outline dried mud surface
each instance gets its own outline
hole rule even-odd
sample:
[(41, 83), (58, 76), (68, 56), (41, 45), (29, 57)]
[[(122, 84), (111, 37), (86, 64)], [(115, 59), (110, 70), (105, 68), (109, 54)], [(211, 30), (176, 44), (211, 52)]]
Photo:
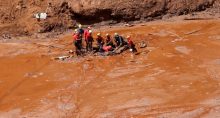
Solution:
[(148, 117), (169, 118), (175, 117), (192, 118), (220, 118), (220, 50), (220, 23), (218, 18), (217, 20), (183, 21), (172, 22), (158, 21), (144, 24), (145, 25), (128, 28), (121, 27), (108, 29), (104, 28), (102, 33), (107, 32), (113, 33), (118, 32), (124, 34), (131, 34), (137, 46), (143, 40), (149, 44), (147, 48), (142, 49), (138, 48), (140, 55), (133, 55), (128, 52), (115, 56), (107, 57), (91, 56), (87, 56), (83, 58), (77, 57), (64, 61), (59, 61), (50, 59), (60, 55), (66, 55), (68, 49), (72, 49), (72, 45), (68, 45), (71, 41), (71, 34), (66, 35), (56, 40), (49, 39), (45, 40), (38, 39), (34, 40), (27, 39), (11, 41), (0, 43), (0, 118), (31, 117), (60, 118), (60, 117), (93, 118), (106, 118), (123, 117), (144, 118)]

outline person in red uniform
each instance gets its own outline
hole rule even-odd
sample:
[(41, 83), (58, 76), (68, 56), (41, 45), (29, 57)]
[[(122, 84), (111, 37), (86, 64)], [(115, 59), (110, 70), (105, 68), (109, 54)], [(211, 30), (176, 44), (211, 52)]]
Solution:
[(106, 43), (104, 47), (103, 45), (103, 50), (106, 52), (113, 51), (113, 47), (114, 49), (115, 47), (110, 35), (108, 34), (106, 34), (106, 38), (105, 41)]
[(92, 30), (89, 30), (88, 34), (86, 35), (85, 35), (86, 49), (86, 50), (91, 52), (92, 50), (93, 52), (93, 46), (92, 46), (94, 39), (93, 41)]
[(104, 39), (103, 38), (101, 35), (101, 33), (98, 33), (97, 36), (96, 40), (98, 45), (99, 52), (103, 52)]
[[(91, 27), (88, 27), (84, 32), (84, 37), (86, 44), (86, 51), (91, 51), (91, 45), (92, 41), (91, 43), (92, 33)], [(88, 39), (89, 37), (90, 39), (90, 40)], [(90, 50), (89, 48), (90, 46)], [(92, 38), (92, 40), (93, 40), (93, 39)]]
[(127, 44), (131, 52), (135, 53), (136, 51), (137, 53), (137, 48), (136, 50), (135, 45), (131, 39), (131, 37), (129, 36), (127, 36)]
[(81, 49), (82, 49), (81, 42), (80, 34), (77, 32), (75, 34), (74, 32), (73, 39), (73, 44), (74, 44), (76, 49), (76, 53), (77, 55), (81, 55), (82, 54)]
[(84, 35), (85, 41), (87, 36), (88, 34), (89, 36), (89, 31), (91, 30), (92, 32), (91, 27), (88, 27), (88, 28), (84, 30)]

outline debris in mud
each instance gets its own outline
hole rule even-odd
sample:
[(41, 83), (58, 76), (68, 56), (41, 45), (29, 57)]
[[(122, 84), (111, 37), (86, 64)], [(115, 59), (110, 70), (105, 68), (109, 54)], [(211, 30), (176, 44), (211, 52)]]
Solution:
[(36, 19), (45, 19), (43, 20), (47, 19), (47, 13), (38, 13), (34, 15)]
[(12, 38), (10, 34), (3, 34), (2, 37), (4, 39), (11, 39)]
[(64, 61), (66, 59), (71, 58), (71, 56), (61, 56), (53, 58), (55, 60), (59, 60)]
[(39, 72), (37, 73), (26, 73), (24, 76), (24, 77), (29, 78), (37, 78), (44, 75), (44, 73), (43, 72)]
[(191, 52), (191, 49), (190, 49), (185, 46), (179, 46), (175, 47), (176, 50), (184, 54), (188, 54), (187, 55)]
[(133, 27), (135, 25), (131, 24), (126, 24), (123, 26), (129, 27)]
[(143, 41), (139, 44), (140, 46), (140, 48), (146, 48), (147, 47), (147, 43), (146, 45), (145, 41)]

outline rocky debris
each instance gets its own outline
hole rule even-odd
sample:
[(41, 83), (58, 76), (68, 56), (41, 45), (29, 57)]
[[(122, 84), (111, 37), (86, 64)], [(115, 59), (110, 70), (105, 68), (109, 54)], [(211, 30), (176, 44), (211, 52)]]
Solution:
[(4, 39), (11, 39), (12, 37), (11, 38), (10, 34), (3, 34), (2, 37)]
[(62, 60), (62, 61), (66, 59), (72, 57), (70, 56), (61, 56), (53, 58), (55, 60)]
[(146, 48), (147, 46), (147, 44), (143, 41), (140, 43), (139, 44), (140, 48)]

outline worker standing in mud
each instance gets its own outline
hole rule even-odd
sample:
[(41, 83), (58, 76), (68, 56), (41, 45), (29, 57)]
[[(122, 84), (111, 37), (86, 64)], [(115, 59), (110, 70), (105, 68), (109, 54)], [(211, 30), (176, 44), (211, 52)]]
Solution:
[[(91, 46), (92, 42), (91, 41), (93, 41), (92, 34), (92, 32), (91, 27), (89, 27), (85, 30), (84, 31), (84, 37), (86, 44), (86, 51), (91, 51)], [(89, 39), (87, 38), (91, 38)], [(90, 50), (89, 48), (90, 46)], [(92, 40), (91, 39), (92, 38)]]
[(135, 53), (136, 51), (137, 53), (137, 50), (135, 46), (135, 45), (131, 39), (131, 37), (129, 36), (125, 37), (127, 38), (127, 44), (131, 52)]
[(99, 52), (103, 52), (104, 39), (103, 38), (101, 35), (101, 33), (98, 33), (97, 36), (96, 40), (97, 42)]
[(89, 30), (91, 30), (91, 27), (88, 27), (88, 28), (84, 30), (84, 37), (86, 41), (86, 37), (89, 33)]
[(74, 32), (73, 39), (73, 44), (75, 45), (76, 51), (77, 56), (82, 54), (81, 50), (82, 48), (80, 36), (80, 33), (76, 32), (75, 34)]
[(94, 39), (93, 41), (92, 30), (90, 30), (89, 29), (88, 34), (85, 35), (86, 49), (87, 51), (92, 52), (93, 50), (93, 46), (92, 46)]
[(79, 34), (80, 41), (79, 41), (82, 47), (82, 41), (84, 33), (84, 31), (81, 24), (79, 24), (78, 27), (77, 31)]

